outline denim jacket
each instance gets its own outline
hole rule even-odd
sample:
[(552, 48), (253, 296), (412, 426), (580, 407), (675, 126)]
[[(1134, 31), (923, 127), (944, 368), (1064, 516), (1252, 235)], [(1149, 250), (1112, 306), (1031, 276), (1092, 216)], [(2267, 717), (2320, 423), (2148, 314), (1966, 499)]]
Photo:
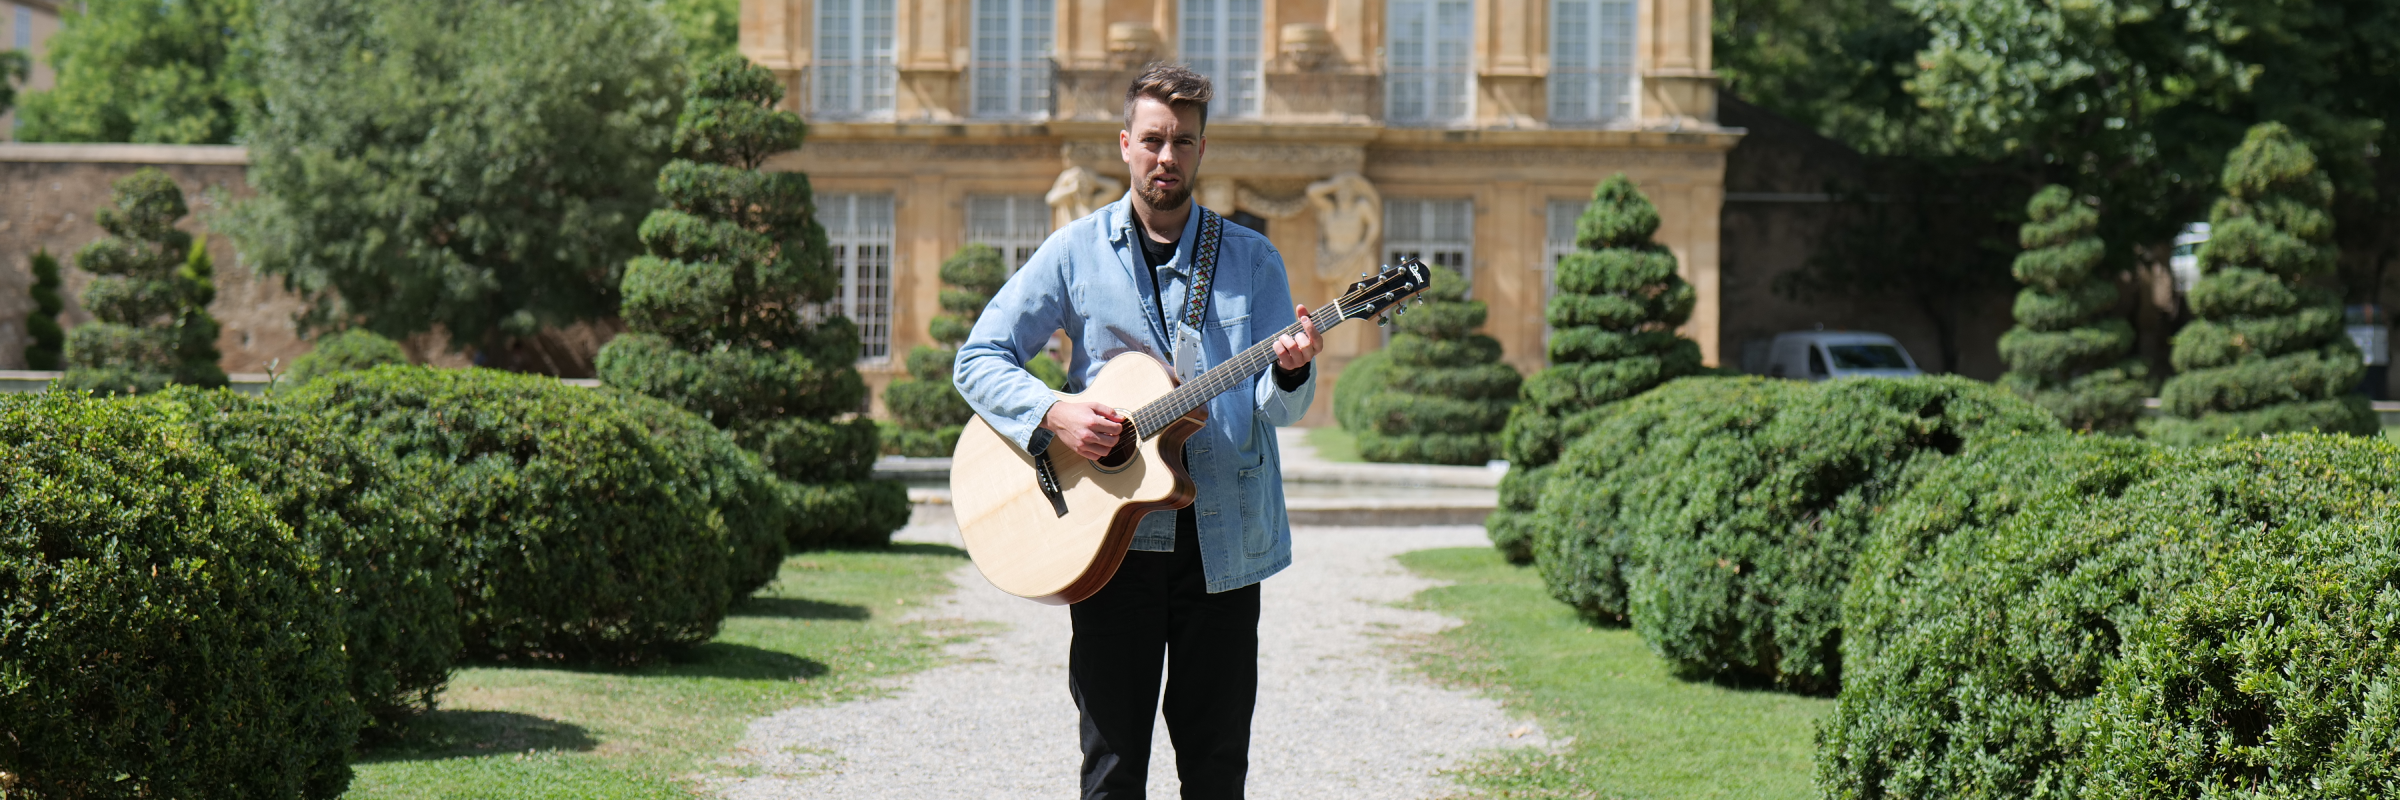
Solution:
[[(1108, 359), (1127, 352), (1143, 353), (1170, 364), (1176, 330), (1163, 329), (1159, 303), (1137, 270), (1146, 268), (1132, 225), (1131, 194), (1053, 233), (986, 306), (957, 355), (953, 379), (969, 405), (991, 426), (1029, 452), (1049, 444), (1050, 432), (1039, 427), (1056, 396), (1022, 367), (1044, 347), (1055, 330), (1065, 329), (1074, 343), (1066, 392), (1082, 392)], [(1255, 584), (1289, 565), (1291, 545), (1274, 428), (1298, 422), (1314, 397), (1314, 368), (1307, 379), (1289, 393), (1278, 387), (1270, 369), (1255, 378), (1248, 391), (1231, 390), (1209, 401), (1207, 425), (1186, 443), (1186, 461), (1198, 494), (1194, 506), (1207, 591), (1220, 592)], [(1264, 236), (1230, 222), (1224, 225), (1211, 302), (1199, 333), (1201, 370), (1223, 362), (1296, 321), (1282, 258)], [(1156, 271), (1173, 325), (1183, 329), (1187, 282), (1200, 214), (1188, 218), (1174, 258)], [(1142, 519), (1131, 545), (1134, 550), (1171, 551), (1174, 547), (1174, 512), (1155, 512)]]

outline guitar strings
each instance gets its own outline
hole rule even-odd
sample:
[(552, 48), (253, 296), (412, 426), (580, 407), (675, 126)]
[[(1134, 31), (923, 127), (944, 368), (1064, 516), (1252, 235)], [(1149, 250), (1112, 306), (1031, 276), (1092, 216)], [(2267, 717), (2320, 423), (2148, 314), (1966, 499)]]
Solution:
[[(1238, 384), (1256, 375), (1260, 368), (1273, 359), (1273, 344), (1283, 336), (1297, 334), (1301, 329), (1300, 323), (1296, 321), (1275, 336), (1255, 344), (1233, 358), (1134, 412), (1132, 417), (1141, 440), (1146, 441), (1158, 435), (1168, 424)], [(1349, 321), (1344, 310), (1344, 297), (1308, 316), (1321, 334)]]

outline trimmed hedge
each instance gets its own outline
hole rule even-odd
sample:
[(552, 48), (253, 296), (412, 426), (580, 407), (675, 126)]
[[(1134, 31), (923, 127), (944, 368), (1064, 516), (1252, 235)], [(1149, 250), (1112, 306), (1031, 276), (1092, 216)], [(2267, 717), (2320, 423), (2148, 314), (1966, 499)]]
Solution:
[(0, 396), (0, 654), (0, 791), (13, 798), (152, 797), (336, 797), (352, 776), (346, 761), (361, 718), (346, 688), (341, 615), (306, 545), (278, 520), (270, 503), (194, 431), (145, 404), (119, 404), (56, 393)]
[(2026, 251), (2015, 260), (2014, 276), (2027, 287), (2018, 295), (2013, 312), (2018, 325), (2003, 335), (1998, 348), (2009, 369), (1999, 383), (2050, 412), (2070, 429), (2093, 431), (2131, 431), (2147, 393), (2147, 367), (2131, 355), (2136, 339), (2129, 323), (2112, 315), (2120, 294), (2110, 276), (2099, 274), (2106, 250), (2097, 235), (2099, 213), (2078, 201), (2067, 187), (2054, 185), (2037, 193), (2027, 204), (2029, 222), (2021, 227), (2020, 240)]
[(1505, 424), (1523, 377), (1499, 360), (1502, 350), (1496, 339), (1474, 332), (1486, 322), (1486, 304), (1466, 299), (1468, 284), (1457, 271), (1434, 265), (1431, 285), (1424, 293), (1427, 302), (1392, 320), (1399, 331), (1382, 351), (1388, 354), (1378, 378), (1381, 386), (1374, 394), (1351, 401), (1360, 457), (1370, 461), (1472, 465), (1487, 463), (1499, 454), (1498, 433)]
[(952, 453), (964, 424), (974, 413), (951, 380), (958, 345), (967, 337), (974, 319), (1008, 278), (1007, 266), (999, 250), (984, 244), (967, 244), (940, 264), (939, 277), (947, 286), (938, 296), (945, 314), (934, 316), (928, 331), (942, 347), (918, 346), (907, 355), (906, 363), (910, 379), (895, 381), (885, 389), (884, 402), (896, 420), (901, 437), (885, 441), (884, 451), (903, 455), (943, 457)]
[[(2017, 483), (2022, 510), (1979, 531), (1963, 526), (1922, 551), (1869, 560), (1857, 585), (1887, 587), (1855, 598), (1852, 618), (1878, 632), (1853, 644), (1854, 666), (1821, 736), (1819, 783), (1834, 797), (2064, 798), (2094, 796), (2389, 796), (2400, 784), (2393, 698), (2400, 676), (2392, 642), (2400, 640), (2400, 540), (2400, 448), (2379, 440), (2289, 434), (2204, 448), (2142, 448), (2142, 454), (2068, 453), (2049, 469), (2026, 472)], [(1989, 456), (1986, 472), (2004, 471), (2038, 453)], [(1995, 476), (1950, 481), (1969, 490), (2011, 481)]]
[(1501, 487), (1500, 504), (1485, 522), (1491, 541), (1514, 563), (1533, 559), (1533, 535), (1539, 525), (1526, 516), (1541, 501), (1550, 477), (1544, 468), (1558, 460), (1560, 451), (1592, 429), (1604, 415), (1597, 410), (1667, 382), (1705, 371), (1698, 345), (1674, 333), (1688, 319), (1696, 301), (1696, 291), (1678, 276), (1672, 252), (1651, 240), (1660, 222), (1657, 210), (1627, 177), (1618, 173), (1595, 187), (1592, 203), (1578, 220), (1577, 250), (1556, 265), (1556, 291), (1545, 312), (1553, 330), (1547, 354), (1551, 365), (1525, 380), (1501, 436), (1502, 452), (1513, 468)]
[(1686, 675), (1768, 682), (1801, 692), (1830, 692), (1841, 681), (1842, 596), (1874, 511), (1899, 496), (1929, 464), (1982, 439), (2059, 430), (2050, 415), (1997, 387), (1951, 376), (1907, 379), (1859, 379), (1806, 384), (1751, 378), (1690, 378), (1645, 393), (1604, 418), (1561, 459), (1539, 504), (1534, 538), (1535, 561), (1555, 595), (1595, 620), (1627, 619), (1664, 658)]
[(389, 455), (339, 433), (316, 415), (293, 407), (256, 400), (222, 389), (205, 391), (176, 387), (156, 396), (164, 413), (189, 425), (237, 471), (255, 483), (275, 515), (296, 534), (324, 568), (324, 580), (343, 610), (343, 648), (348, 654), (351, 696), (377, 721), (396, 726), (415, 713), (431, 709), (460, 650), (457, 604), (445, 540), (437, 536), (423, 503), (428, 493), (412, 474), (393, 469)]
[(621, 287), (629, 332), (610, 341), (594, 360), (599, 377), (611, 387), (654, 397), (692, 411), (758, 454), (772, 474), (796, 484), (776, 490), (797, 510), (783, 532), (792, 546), (881, 545), (907, 520), (910, 508), (902, 485), (867, 480), (880, 448), (872, 419), (835, 420), (859, 411), (867, 388), (854, 366), (860, 352), (856, 329), (848, 319), (794, 312), (826, 303), (838, 287), (839, 275), (805, 175), (759, 170), (766, 156), (799, 148), (806, 127), (794, 114), (776, 109), (784, 90), (773, 74), (732, 55), (697, 66), (674, 137), (682, 157), (661, 168), (657, 187), (668, 205), (647, 217), (638, 232), (650, 253), (628, 262)]
[(27, 369), (39, 371), (58, 370), (62, 364), (64, 333), (57, 316), (64, 311), (64, 300), (59, 291), (63, 285), (57, 260), (43, 247), (31, 257), (29, 264), (32, 281), (29, 292), (34, 306), (26, 319), (28, 342), (23, 352)]
[(408, 364), (409, 360), (405, 352), (397, 342), (364, 329), (352, 328), (318, 338), (310, 351), (295, 359), (283, 379), (293, 385), (303, 384), (322, 376), (338, 372), (366, 370), (385, 364)]
[(2359, 352), (2343, 332), (2336, 294), (2302, 286), (2306, 279), (2333, 271), (2338, 254), (2334, 242), (2333, 187), (2310, 148), (2280, 122), (2255, 125), (2227, 161), (2221, 178), (2227, 193), (2211, 210), (2211, 238), (2198, 252), (2204, 275), (2189, 296), (2197, 318), (2174, 337), (2172, 361), (2179, 373), (2161, 389), (2163, 417), (2145, 422), (2144, 431), (2154, 438), (2177, 444), (2204, 444), (2239, 435), (2310, 430), (2371, 436), (2382, 428), (2366, 399), (2354, 392), (2364, 368)]
[(154, 168), (144, 168), (113, 183), (110, 204), (98, 210), (93, 219), (111, 235), (81, 248), (74, 258), (77, 267), (95, 276), (83, 292), (83, 305), (97, 320), (68, 331), (64, 353), (67, 373), (55, 387), (67, 391), (93, 391), (105, 394), (136, 394), (155, 391), (171, 383), (210, 386), (227, 384), (214, 343), (220, 328), (205, 308), (214, 297), (213, 268), (204, 244), (174, 225), (189, 212), (182, 191), (172, 178)]
[(293, 391), (289, 402), (325, 417), (336, 429), (375, 441), (399, 460), (398, 470), (422, 473), (435, 522), (451, 545), (465, 651), (479, 657), (623, 663), (643, 661), (713, 637), (732, 601), (771, 580), (781, 558), (789, 492), (725, 434), (665, 403), (630, 393), (574, 388), (549, 378), (492, 371), (386, 366), (369, 371), (330, 375)]

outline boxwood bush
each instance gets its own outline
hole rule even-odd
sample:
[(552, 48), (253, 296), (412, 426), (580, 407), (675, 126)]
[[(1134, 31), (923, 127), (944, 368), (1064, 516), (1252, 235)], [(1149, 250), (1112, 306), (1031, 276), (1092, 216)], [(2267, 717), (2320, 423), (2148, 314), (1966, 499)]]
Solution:
[(1874, 511), (1897, 497), (1928, 464), (1983, 438), (2059, 429), (2048, 413), (1990, 384), (1952, 377), (1841, 380), (1812, 385), (1743, 378), (1695, 378), (1679, 381), (1628, 402), (1567, 451), (1537, 513), (1535, 559), (1556, 595), (1596, 618), (1626, 618), (1658, 653), (1686, 675), (1764, 681), (1802, 692), (1830, 692), (1840, 682), (1841, 598)]
[(458, 612), (446, 544), (429, 522), (425, 489), (413, 474), (393, 469), (388, 454), (340, 433), (313, 413), (220, 390), (206, 391), (177, 387), (155, 396), (163, 412), (186, 423), (234, 469), (255, 483), (276, 517), (291, 529), (324, 567), (324, 578), (342, 609), (343, 648), (348, 655), (351, 695), (376, 721), (394, 726), (415, 712), (431, 709), (459, 652)]
[(109, 403), (59, 391), (43, 395), (0, 395), (0, 655), (0, 793), (12, 798), (159, 797), (334, 798), (349, 785), (347, 757), (361, 719), (347, 691), (340, 612), (306, 546), (277, 518), (269, 502), (190, 427), (176, 424), (152, 405)]
[(289, 401), (327, 418), (337, 429), (375, 441), (399, 460), (399, 469), (424, 473), (436, 525), (451, 544), (465, 651), (482, 658), (638, 662), (712, 638), (733, 600), (769, 580), (780, 560), (786, 494), (751, 456), (705, 422), (656, 400), (622, 392), (574, 388), (549, 378), (492, 371), (386, 366), (329, 376), (292, 391)]
[(1456, 270), (1434, 265), (1431, 285), (1423, 294), (1427, 302), (1392, 320), (1398, 332), (1384, 349), (1389, 366), (1380, 372), (1381, 389), (1355, 402), (1352, 412), (1360, 456), (1368, 461), (1481, 465), (1499, 456), (1499, 434), (1515, 401), (1523, 377), (1500, 359), (1501, 345), (1491, 337), (1478, 333), (1488, 313), (1484, 302), (1467, 300), (1468, 283)]
[(354, 328), (333, 333), (316, 339), (311, 350), (294, 360), (282, 380), (294, 385), (305, 383), (327, 374), (368, 369), (385, 364), (408, 364), (409, 360), (405, 352), (397, 342), (367, 330)]
[(1818, 782), (1834, 797), (2061, 798), (2095, 796), (2389, 796), (2394, 772), (2394, 582), (2400, 575), (2393, 535), (2400, 501), (2400, 452), (2387, 442), (2316, 435), (2288, 435), (2203, 448), (2157, 448), (2098, 470), (2069, 466), (2059, 478), (1986, 535), (1950, 534), (1921, 558), (1907, 590), (1860, 598), (1884, 623), (1872, 656), (1859, 658), (1821, 735)]

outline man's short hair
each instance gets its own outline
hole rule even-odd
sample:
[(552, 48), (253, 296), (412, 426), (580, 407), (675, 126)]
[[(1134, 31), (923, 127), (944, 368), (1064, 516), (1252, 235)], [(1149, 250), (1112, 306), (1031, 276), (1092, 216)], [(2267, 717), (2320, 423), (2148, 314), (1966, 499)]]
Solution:
[(1124, 112), (1126, 129), (1130, 131), (1136, 102), (1141, 97), (1150, 97), (1164, 103), (1172, 110), (1195, 106), (1199, 109), (1201, 131), (1204, 133), (1207, 122), (1207, 107), (1213, 97), (1213, 89), (1207, 78), (1183, 65), (1169, 62), (1155, 62), (1146, 66), (1130, 85), (1126, 93)]

